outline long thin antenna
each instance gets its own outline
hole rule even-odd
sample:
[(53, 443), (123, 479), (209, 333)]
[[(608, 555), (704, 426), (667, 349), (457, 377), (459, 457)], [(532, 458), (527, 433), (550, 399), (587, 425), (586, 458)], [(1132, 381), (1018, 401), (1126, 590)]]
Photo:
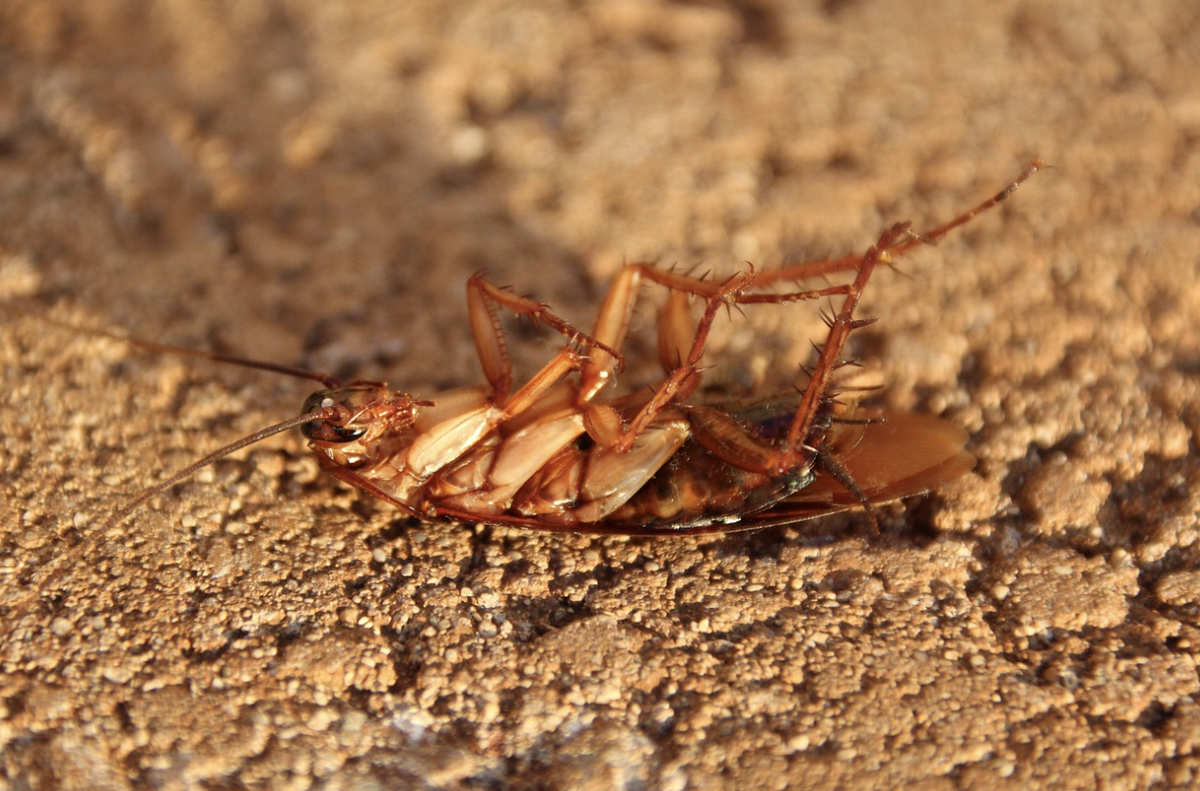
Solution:
[(337, 416), (337, 409), (327, 408), (313, 411), (263, 429), (223, 447), (211, 453), (173, 474), (167, 479), (148, 488), (113, 514), (104, 524), (100, 530), (89, 534), (67, 552), (53, 559), (47, 575), (32, 585), (32, 590), (12, 604), (22, 603), (28, 599), (37, 597), (57, 580), (66, 568), (70, 567), (88, 548), (111, 536), (112, 530), (123, 522), (136, 510), (150, 499), (187, 479), (206, 466), (240, 449), (304, 423), (314, 420), (329, 419)]
[[(52, 561), (46, 575), (19, 601), (38, 596), (56, 581), (65, 569), (70, 565), (90, 546), (103, 541), (134, 512), (153, 497), (166, 491), (189, 478), (205, 467), (226, 456), (269, 437), (311, 421), (337, 418), (337, 409), (326, 408), (312, 411), (260, 430), (214, 451), (172, 474), (168, 478), (149, 487), (125, 504), (105, 521), (101, 529), (86, 536), (78, 544)], [(332, 375), (300, 368), (142, 340), (95, 328), (79, 326), (46, 316), (38, 316), (40, 320), (77, 333), (112, 339), (142, 350), (240, 366), (318, 382), (327, 390), (342, 387), (341, 381)]]
[[(124, 336), (101, 329), (77, 326), (43, 315), (43, 321), (74, 331), (113, 339), (143, 350), (236, 365), (320, 382), (327, 390), (341, 387), (341, 381), (330, 375), (301, 368), (143, 340)], [(185, 480), (215, 461), (240, 449), (304, 423), (336, 416), (336, 410), (320, 409), (265, 428), (238, 440), (207, 455), (174, 474), (169, 478), (148, 488), (116, 512), (105, 525), (106, 530), (118, 525), (134, 511), (152, 497)]]
[(338, 412), (333, 409), (320, 409), (290, 419), (263, 429), (216, 450), (175, 473), (165, 480), (155, 484), (144, 491), (111, 516), (105, 526), (107, 530), (121, 523), (134, 511), (151, 498), (188, 479), (201, 469), (234, 452), (269, 437), (310, 421), (334, 418)]
[(335, 389), (341, 386), (341, 381), (332, 375), (301, 368), (166, 344), (162, 344), (130, 337), (95, 328), (78, 326), (52, 318), (43, 316), (41, 320), (72, 331), (113, 339), (146, 351), (169, 354), (228, 364), (276, 373), (293, 377), (313, 380), (319, 382), (327, 389)]

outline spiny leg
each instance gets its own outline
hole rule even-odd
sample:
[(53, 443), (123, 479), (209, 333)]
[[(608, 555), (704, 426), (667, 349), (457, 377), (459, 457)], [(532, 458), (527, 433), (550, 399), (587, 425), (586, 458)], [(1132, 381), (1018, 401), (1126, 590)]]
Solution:
[(928, 231), (910, 234), (909, 240), (894, 247), (891, 252), (893, 257), (900, 257), (915, 247), (924, 244), (935, 245), (951, 231), (971, 221), (980, 214), (993, 208), (1006, 200), (1019, 189), (1022, 184), (1037, 172), (1048, 166), (1039, 158), (1033, 160), (1019, 175), (1002, 190), (969, 210), (946, 222)]
[[(688, 297), (697, 297), (709, 301), (717, 299), (723, 304), (730, 302), (728, 284), (745, 275), (736, 275), (722, 282), (670, 270), (659, 269), (650, 264), (637, 263), (626, 265), (611, 286), (601, 307), (592, 335), (598, 343), (614, 349), (621, 348), (637, 298), (637, 292), (643, 278), (669, 289), (668, 297), (659, 321), (659, 358), (668, 375), (681, 365), (692, 347), (698, 327), (693, 327), (687, 305)], [(590, 402), (609, 380), (617, 367), (617, 360), (602, 347), (592, 353), (583, 365), (578, 403), (582, 405)], [(802, 300), (845, 294), (845, 285), (781, 295), (770, 295), (772, 301)], [(737, 289), (739, 296), (736, 302), (759, 301), (759, 297), (742, 294), (759, 275), (752, 273), (751, 277)]]
[[(701, 381), (701, 362), (711, 327), (720, 308), (749, 301), (789, 302), (846, 294), (848, 286), (838, 285), (814, 290), (765, 295), (748, 293), (755, 279), (754, 271), (736, 274), (721, 282), (634, 263), (624, 269), (607, 297), (597, 324), (596, 336), (606, 341), (618, 341), (623, 338), (639, 281), (643, 277), (668, 288), (669, 292), (659, 323), (659, 356), (667, 377), (654, 389), (654, 393), (626, 426), (613, 408), (603, 405), (588, 406), (585, 415), (588, 431), (598, 442), (619, 452), (628, 451), (639, 437), (668, 406), (681, 401), (695, 391)], [(581, 401), (594, 395), (611, 372), (602, 354), (597, 354), (584, 365)], [(691, 295), (706, 301), (704, 316), (692, 327), (687, 301)]]
[(518, 315), (530, 317), (534, 322), (545, 323), (566, 337), (571, 345), (591, 348), (613, 361), (615, 366), (620, 367), (624, 364), (619, 352), (607, 344), (584, 333), (550, 311), (547, 305), (517, 294), (488, 282), (480, 272), (469, 279), (467, 285), (468, 311), (478, 356), (486, 378), (493, 392), (494, 404), (506, 409), (510, 416), (534, 403), (538, 397), (570, 372), (581, 367), (581, 357), (570, 345), (562, 350), (527, 383), (516, 394), (512, 393), (512, 367), (504, 333), (495, 306), (506, 307)]
[(1007, 199), (1030, 177), (1045, 166), (1041, 159), (1035, 159), (1004, 189), (969, 210), (926, 232), (914, 234), (909, 223), (898, 223), (886, 230), (862, 258), (855, 280), (850, 285), (840, 310), (831, 323), (829, 333), (788, 433), (786, 445), (780, 450), (773, 466), (777, 472), (783, 472), (802, 462), (805, 453), (818, 453), (818, 448), (805, 448), (805, 443), (816, 419), (821, 400), (825, 397), (833, 373), (842, 363), (839, 356), (851, 332), (874, 321), (853, 319), (853, 312), (877, 264), (888, 264), (920, 244), (935, 244), (950, 232)]
[[(782, 474), (809, 463), (802, 442), (796, 442), (796, 435), (807, 438), (817, 414), (821, 396), (826, 390), (833, 373), (840, 365), (838, 356), (850, 332), (873, 321), (853, 319), (854, 308), (876, 265), (887, 257), (885, 253), (908, 235), (907, 224), (897, 224), (887, 231), (876, 245), (858, 259), (859, 271), (851, 283), (816, 290), (773, 294), (746, 293), (753, 281), (753, 272), (735, 276), (725, 281), (709, 296), (704, 314), (697, 325), (688, 355), (668, 376), (650, 399), (630, 422), (626, 430), (609, 443), (618, 452), (628, 450), (639, 435), (648, 428), (662, 410), (693, 392), (699, 383), (699, 365), (716, 312), (724, 305), (757, 304), (778, 304), (837, 295), (845, 296), (841, 308), (831, 323), (830, 332), (790, 429), (787, 441), (780, 447), (775, 447), (749, 435), (741, 426), (718, 410), (702, 407), (690, 408), (697, 438), (710, 450), (734, 466), (771, 475)], [(816, 449), (807, 449), (809, 457), (816, 453)]]
[(581, 372), (581, 384), (578, 399), (580, 405), (590, 402), (604, 387), (620, 366), (618, 357), (603, 348), (620, 349), (628, 329), (642, 279), (646, 278), (671, 290), (710, 299), (723, 285), (703, 278), (662, 269), (643, 263), (633, 263), (625, 266), (610, 286), (597, 316), (592, 335), (602, 347), (596, 350), (585, 363)]
[(862, 258), (856, 277), (849, 285), (840, 309), (830, 324), (830, 329), (790, 427), (785, 444), (779, 449), (772, 463), (770, 472), (780, 474), (807, 462), (805, 456), (817, 453), (818, 448), (808, 448), (805, 443), (815, 423), (821, 402), (825, 398), (833, 374), (843, 364), (839, 357), (851, 331), (872, 323), (875, 319), (854, 319), (853, 314), (862, 293), (879, 263), (890, 263), (892, 251), (901, 239), (907, 239), (910, 233), (908, 223), (898, 223), (887, 230)]
[[(908, 238), (891, 249), (891, 258), (899, 258), (919, 245), (926, 244), (935, 245), (953, 230), (969, 222), (979, 215), (1004, 201), (1018, 189), (1020, 185), (1038, 171), (1047, 167), (1041, 159), (1035, 159), (1004, 189), (971, 209), (928, 231), (911, 233)], [(783, 281), (799, 281), (857, 269), (862, 259), (861, 255), (854, 254), (826, 260), (787, 264), (777, 269), (761, 272), (756, 276), (755, 288)]]
[[(692, 421), (693, 435), (705, 448), (724, 461), (738, 468), (770, 476), (779, 476), (823, 462), (822, 454), (827, 452), (819, 440), (814, 447), (807, 444), (834, 373), (843, 363), (839, 356), (851, 332), (874, 321), (870, 319), (855, 319), (853, 314), (861, 295), (878, 264), (890, 262), (893, 251), (912, 236), (907, 223), (898, 223), (887, 230), (859, 260), (858, 272), (853, 282), (837, 288), (844, 298), (838, 313), (829, 321), (829, 335), (819, 351), (818, 360), (790, 425), (787, 438), (777, 446), (754, 436), (725, 412), (712, 407), (694, 406), (685, 408)], [(739, 294), (733, 298), (739, 305), (751, 301), (761, 304), (781, 303), (803, 298), (806, 292), (791, 294)], [(712, 304), (701, 322), (701, 329), (712, 320)], [(838, 480), (836, 459), (827, 458)], [(858, 487), (850, 480), (848, 489), (853, 492)], [(864, 497), (863, 504), (870, 507)]]
[[(769, 275), (719, 298), (733, 304), (776, 304), (841, 293), (844, 297), (839, 312), (831, 319), (829, 332), (782, 447), (772, 447), (748, 435), (736, 422), (717, 414), (705, 413), (696, 428), (697, 438), (711, 450), (736, 467), (768, 474), (782, 474), (815, 460), (824, 451), (819, 447), (807, 447), (806, 443), (816, 421), (822, 400), (826, 398), (834, 372), (845, 363), (839, 358), (851, 332), (872, 323), (874, 319), (855, 319), (853, 312), (878, 263), (889, 264), (918, 245), (935, 243), (951, 231), (1005, 200), (1026, 180), (1045, 165), (1041, 160), (1034, 160), (1015, 180), (997, 194), (951, 220), (923, 233), (913, 233), (909, 223), (898, 223), (887, 229), (864, 255), (798, 265)], [(689, 359), (670, 374), (664, 388), (643, 409), (631, 424), (628, 436), (634, 436), (651, 422), (653, 415), (679, 396), (673, 394), (659, 398), (676, 378), (686, 379), (695, 369), (719, 301), (711, 297), (708, 308), (698, 327)], [(849, 284), (811, 291), (776, 294), (752, 292), (765, 283), (812, 277), (845, 269), (857, 269), (855, 279)], [(633, 441), (623, 436), (616, 447), (626, 447)]]
[[(913, 233), (909, 223), (898, 223), (887, 230), (865, 254), (795, 265), (763, 275), (735, 276), (721, 283), (639, 264), (627, 266), (606, 299), (595, 334), (598, 339), (619, 345), (627, 328), (636, 289), (642, 276), (670, 289), (667, 306), (669, 318), (660, 325), (659, 352), (668, 376), (619, 437), (620, 421), (611, 408), (595, 406), (588, 409), (589, 434), (617, 450), (627, 450), (663, 409), (692, 393), (700, 383), (700, 361), (715, 314), (720, 305), (773, 304), (843, 295), (842, 307), (830, 323), (830, 330), (783, 446), (776, 450), (766, 472), (784, 472), (806, 462), (805, 456), (817, 453), (818, 449), (804, 447), (835, 371), (843, 364), (839, 357), (851, 332), (874, 321), (853, 319), (855, 308), (877, 264), (888, 264), (920, 244), (933, 244), (958, 227), (1008, 198), (1025, 181), (1045, 165), (1035, 159), (1015, 180), (997, 194), (968, 211), (924, 233)], [(781, 281), (796, 281), (848, 270), (856, 270), (853, 282), (819, 289), (781, 293), (759, 293), (754, 290)], [(707, 300), (706, 312), (693, 333), (687, 358), (675, 363), (667, 355), (688, 345), (686, 341), (686, 298), (677, 294), (695, 295)], [(601, 388), (610, 371), (602, 354), (596, 354), (582, 369), (585, 400)]]
[(819, 277), (856, 270), (861, 263), (862, 257), (859, 253), (830, 259), (786, 264), (777, 269), (763, 271), (757, 277), (755, 286), (760, 287), (784, 281), (795, 282), (809, 280)]
[[(468, 306), (475, 343), (485, 375), (493, 391), (492, 400), (499, 412), (491, 418), (497, 425), (524, 413), (572, 371), (581, 371), (581, 385), (575, 396), (577, 406), (586, 405), (623, 364), (618, 348), (624, 340), (640, 279), (643, 275), (673, 287), (684, 287), (699, 295), (713, 295), (718, 301), (724, 297), (723, 285), (684, 275), (660, 272), (643, 265), (631, 265), (624, 270), (610, 290), (599, 315), (593, 335), (586, 335), (548, 310), (547, 306), (490, 283), (479, 273), (468, 281)], [(523, 386), (512, 393), (512, 371), (504, 334), (496, 310), (497, 306), (504, 306), (516, 313), (548, 324), (567, 337), (571, 344), (564, 348)], [(617, 438), (621, 432), (620, 417), (609, 407), (592, 406), (585, 418), (594, 437)], [(682, 384), (693, 388), (685, 372), (678, 372), (668, 386), (669, 393), (677, 392)], [(646, 426), (661, 407), (656, 405), (643, 421)], [(589, 355), (584, 357), (573, 346), (591, 347)], [(630, 449), (640, 430), (629, 437), (625, 450)], [(697, 345), (696, 360), (703, 349), (702, 337)], [(693, 364), (693, 379), (699, 381)], [(660, 397), (664, 405), (668, 399)]]
[[(614, 280), (605, 297), (595, 323), (593, 335), (598, 341), (618, 349), (624, 341), (643, 277), (666, 287), (669, 292), (659, 324), (659, 355), (665, 371), (671, 376), (684, 365), (685, 354), (681, 351), (695, 344), (696, 330), (692, 328), (687, 306), (688, 294), (714, 298), (724, 285), (703, 278), (659, 269), (647, 263), (627, 264)], [(621, 415), (611, 405), (591, 403), (615, 374), (617, 359), (602, 350), (594, 353), (583, 365), (576, 405), (584, 408), (585, 425), (592, 438), (603, 446), (629, 449), (638, 434), (628, 434)], [(692, 366), (690, 389), (699, 383), (699, 370)], [(676, 376), (675, 388), (689, 376), (685, 372)], [(702, 336), (707, 336), (707, 326), (701, 326)], [(703, 337), (698, 348), (703, 349)]]

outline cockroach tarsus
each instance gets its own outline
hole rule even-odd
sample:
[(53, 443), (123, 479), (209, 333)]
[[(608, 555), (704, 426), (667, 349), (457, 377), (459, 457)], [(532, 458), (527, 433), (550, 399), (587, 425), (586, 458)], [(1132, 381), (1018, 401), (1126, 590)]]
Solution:
[[(626, 265), (611, 285), (591, 333), (581, 331), (540, 303), (475, 275), (466, 284), (470, 325), (486, 385), (455, 390), (426, 400), (362, 379), (346, 383), (323, 373), (134, 340), (136, 347), (231, 363), (319, 381), (323, 388), (309, 397), (300, 415), (221, 448), (143, 492), (110, 518), (107, 528), (125, 520), (138, 507), (220, 457), (298, 425), (322, 468), (335, 477), (424, 520), (480, 522), (550, 530), (632, 535), (688, 534), (752, 529), (786, 524), (862, 505), (874, 516), (873, 506), (917, 494), (959, 477), (973, 467), (963, 430), (934, 417), (888, 412), (865, 419), (838, 398), (837, 373), (849, 334), (875, 321), (854, 316), (858, 303), (877, 266), (891, 264), (919, 245), (931, 244), (1001, 202), (1044, 165), (1035, 159), (1003, 191), (947, 222), (919, 234), (906, 221), (889, 226), (865, 253), (760, 272), (750, 268), (719, 281), (638, 263)], [(706, 402), (701, 394), (702, 360), (712, 325), (721, 309), (761, 304), (779, 305), (816, 299), (839, 300), (805, 387), (780, 395)], [(650, 281), (668, 291), (658, 319), (658, 359), (665, 375), (657, 384), (623, 395), (610, 394), (624, 365), (621, 351), (641, 282)], [(525, 384), (516, 385), (500, 320), (501, 309), (549, 327), (568, 340)], [(849, 282), (788, 291), (785, 287), (841, 273), (853, 275)], [(704, 306), (700, 320), (693, 319), (691, 300)]]

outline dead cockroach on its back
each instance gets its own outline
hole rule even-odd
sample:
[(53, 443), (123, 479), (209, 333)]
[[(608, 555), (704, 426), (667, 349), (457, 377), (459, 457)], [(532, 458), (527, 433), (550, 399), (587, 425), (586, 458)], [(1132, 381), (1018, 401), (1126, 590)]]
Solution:
[[(888, 412), (866, 420), (835, 399), (834, 375), (849, 334), (874, 320), (855, 318), (858, 302), (877, 266), (890, 264), (919, 245), (932, 243), (1004, 200), (1044, 164), (1037, 159), (1001, 192), (952, 220), (919, 234), (904, 222), (889, 227), (865, 253), (762, 272), (750, 269), (722, 280), (710, 280), (642, 264), (626, 265), (610, 288), (591, 333), (583, 333), (538, 302), (474, 276), (467, 283), (468, 316), (486, 384), (430, 396), (405, 394), (378, 382), (356, 381), (344, 384), (330, 375), (132, 340), (138, 347), (233, 363), (320, 381), (322, 389), (307, 398), (301, 415), (219, 449), (144, 492), (111, 518), (111, 527), (149, 499), (224, 455), (297, 425), (328, 473), (421, 519), (478, 522), (552, 530), (616, 534), (683, 534), (752, 529), (789, 523), (858, 506), (867, 507), (920, 493), (965, 474), (973, 465), (962, 429), (930, 416)], [(723, 308), (816, 300), (834, 300), (828, 333), (804, 389), (775, 396), (707, 403), (698, 397), (706, 340)], [(623, 366), (621, 349), (642, 281), (668, 289), (658, 322), (658, 356), (665, 375), (657, 384), (632, 393), (615, 394), (615, 381)], [(502, 309), (544, 324), (566, 337), (567, 343), (528, 382), (515, 383), (498, 315)], [(780, 285), (834, 276), (847, 272), (848, 282), (790, 291)], [(692, 314), (692, 299), (704, 306), (698, 322)]]

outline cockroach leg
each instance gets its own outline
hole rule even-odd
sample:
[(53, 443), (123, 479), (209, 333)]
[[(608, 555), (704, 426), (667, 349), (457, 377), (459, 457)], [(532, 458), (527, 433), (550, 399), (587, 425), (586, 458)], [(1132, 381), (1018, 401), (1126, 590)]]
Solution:
[[(997, 194), (958, 216), (926, 232), (915, 233), (908, 222), (898, 223), (887, 229), (861, 259), (855, 280), (850, 284), (841, 308), (830, 327), (830, 331), (789, 431), (787, 442), (779, 457), (777, 467), (781, 470), (789, 469), (801, 461), (803, 443), (813, 426), (820, 398), (828, 397), (828, 385), (838, 365), (838, 357), (851, 331), (864, 325), (853, 318), (853, 313), (863, 289), (878, 264), (890, 265), (892, 261), (920, 244), (935, 244), (949, 233), (1010, 197), (1023, 182), (1046, 165), (1037, 158), (1012, 182)], [(811, 276), (811, 269), (801, 265), (791, 269), (779, 270), (773, 279), (788, 279)]]
[(559, 351), (551, 361), (531, 377), (529, 381), (510, 397), (499, 404), (509, 418), (518, 415), (542, 399), (547, 392), (570, 373), (579, 369), (581, 365), (581, 356), (569, 346)]
[[(727, 300), (735, 300), (739, 291), (749, 286), (753, 279), (753, 273), (742, 273), (728, 278), (715, 289), (707, 289), (705, 311), (693, 335), (691, 346), (687, 358), (667, 376), (665, 380), (656, 388), (652, 397), (630, 422), (628, 428), (611, 448), (619, 453), (627, 452), (638, 438), (667, 406), (689, 396), (699, 386), (701, 378), (699, 366), (716, 313)], [(699, 281), (708, 287), (709, 281)]]
[[(671, 374), (681, 366), (695, 344), (695, 337), (699, 328), (692, 327), (687, 301), (690, 296), (727, 305), (732, 294), (744, 290), (755, 277), (739, 273), (723, 281), (716, 281), (668, 270), (663, 270), (646, 263), (627, 264), (617, 276), (607, 293), (594, 327), (593, 336), (598, 342), (612, 348), (621, 348), (627, 331), (643, 278), (668, 289), (667, 300), (660, 314), (658, 343), (660, 361), (666, 374)], [(616, 360), (602, 349), (595, 352), (585, 361), (581, 372), (577, 403), (581, 406), (592, 401), (612, 378), (618, 365)], [(819, 294), (843, 293), (840, 286)]]
[[(668, 289), (668, 296), (660, 313), (658, 343), (660, 363), (668, 376), (654, 388), (654, 393), (618, 435), (611, 430), (613, 410), (600, 406), (588, 406), (589, 432), (595, 440), (620, 452), (627, 452), (664, 409), (694, 393), (701, 381), (701, 361), (711, 327), (721, 307), (752, 302), (778, 303), (813, 299), (846, 294), (846, 285), (780, 294), (747, 294), (758, 276), (753, 270), (736, 274), (720, 282), (637, 263), (624, 266), (605, 298), (593, 334), (599, 342), (618, 347), (623, 341), (637, 296), (637, 290), (643, 278)], [(594, 398), (612, 376), (614, 363), (602, 350), (584, 362), (577, 402), (582, 408)], [(697, 324), (692, 326), (688, 303), (689, 296), (705, 300), (705, 312)]]
[[(757, 294), (749, 291), (756, 283), (757, 274), (752, 270), (734, 275), (722, 281), (713, 281), (667, 270), (661, 270), (642, 264), (633, 264), (625, 267), (610, 293), (597, 324), (597, 338), (619, 341), (623, 336), (635, 296), (636, 285), (643, 277), (669, 289), (668, 298), (660, 314), (659, 335), (659, 358), (668, 376), (654, 388), (654, 394), (639, 410), (619, 437), (609, 443), (616, 452), (626, 452), (664, 409), (685, 399), (697, 389), (701, 381), (701, 361), (712, 325), (721, 306), (757, 303), (779, 304), (847, 294), (849, 286), (843, 285), (777, 294)], [(694, 328), (690, 325), (687, 300), (690, 295), (706, 301), (704, 314)], [(587, 387), (590, 377), (601, 378), (604, 372), (586, 364), (583, 371), (584, 391), (590, 396), (596, 391)], [(859, 257), (855, 261), (861, 266), (863, 258)], [(623, 323), (617, 322), (617, 317), (624, 317)]]
[(516, 294), (510, 290), (490, 283), (481, 272), (468, 279), (467, 288), (468, 313), (478, 356), (486, 378), (493, 391), (493, 401), (499, 404), (507, 401), (512, 385), (512, 369), (505, 336), (496, 311), (496, 305), (503, 306), (517, 314), (548, 325), (566, 337), (570, 344), (594, 349), (615, 361), (617, 367), (624, 367), (623, 358), (613, 346), (584, 333), (550, 311), (546, 304)]
[[(781, 477), (794, 470), (818, 464), (859, 502), (869, 506), (871, 501), (837, 459), (823, 453), (821, 441), (809, 439), (824, 432), (821, 404), (830, 399), (834, 372), (844, 364), (839, 357), (852, 331), (872, 323), (874, 319), (856, 319), (853, 313), (877, 265), (890, 263), (920, 244), (931, 244), (1011, 196), (1023, 181), (1045, 165), (1037, 159), (1006, 188), (970, 210), (924, 233), (915, 233), (908, 222), (894, 223), (863, 256), (851, 256), (785, 267), (756, 282), (754, 274), (737, 275), (720, 283), (638, 265), (627, 266), (613, 291), (621, 295), (605, 302), (606, 312), (600, 319), (616, 326), (616, 316), (628, 316), (638, 280), (643, 276), (671, 290), (660, 320), (659, 356), (668, 374), (620, 434), (613, 429), (612, 408), (592, 407), (587, 414), (588, 431), (615, 451), (625, 453), (667, 407), (680, 402), (699, 387), (700, 363), (715, 314), (721, 305), (774, 304), (839, 295), (843, 297), (839, 311), (829, 320), (829, 332), (792, 419), (785, 441), (774, 446), (753, 438), (734, 421), (713, 413), (684, 408), (691, 415), (694, 435), (710, 452), (739, 469)], [(773, 282), (802, 280), (852, 268), (856, 275), (850, 283), (821, 289), (783, 293), (754, 293), (753, 289)], [(706, 299), (705, 313), (692, 333), (687, 356), (680, 360), (688, 331), (687, 294)]]
[(818, 448), (815, 458), (816, 465), (851, 494), (854, 498), (864, 509), (868, 516), (875, 534), (879, 534), (879, 514), (873, 503), (847, 468), (836, 457), (824, 443)]
[(774, 463), (775, 469), (780, 472), (790, 469), (803, 462), (804, 456), (816, 453), (816, 448), (808, 448), (805, 444), (816, 420), (821, 399), (828, 397), (828, 386), (838, 365), (839, 356), (851, 332), (862, 325), (856, 322), (853, 317), (855, 307), (877, 264), (890, 261), (889, 250), (907, 230), (906, 224), (900, 223), (889, 228), (862, 258), (856, 277), (849, 285), (840, 309), (834, 319), (788, 432), (787, 439), (778, 453)]
[[(593, 337), (613, 350), (621, 348), (628, 330), (638, 290), (645, 267), (639, 264), (625, 266), (609, 288), (601, 305), (593, 330)], [(580, 373), (580, 383), (576, 398), (577, 405), (589, 404), (612, 379), (622, 364), (619, 357), (602, 349), (597, 349), (584, 363)]]

